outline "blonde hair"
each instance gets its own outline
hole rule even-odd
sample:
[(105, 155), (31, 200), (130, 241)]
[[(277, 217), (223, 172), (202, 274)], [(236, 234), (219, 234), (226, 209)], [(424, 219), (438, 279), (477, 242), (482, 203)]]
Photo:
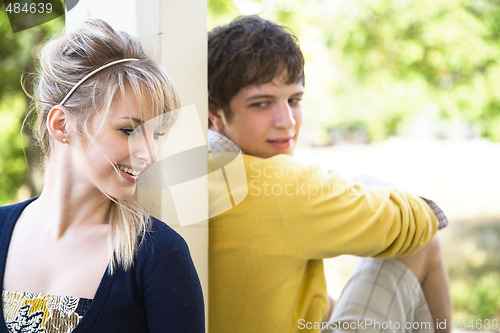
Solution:
[[(126, 33), (116, 31), (103, 20), (93, 19), (85, 21), (78, 30), (48, 43), (42, 50), (40, 58), (40, 71), (34, 99), (34, 109), (38, 115), (34, 131), (45, 156), (45, 161), (51, 157), (53, 143), (46, 126), (47, 116), (52, 107), (61, 103), (74, 86), (84, 77), (101, 66), (120, 59), (134, 58), (138, 61), (117, 63), (94, 74), (85, 80), (64, 103), (64, 108), (78, 119), (78, 132), (82, 135), (87, 135), (89, 122), (97, 112), (106, 112), (104, 120), (108, 117), (110, 107), (117, 96), (124, 94), (126, 88), (130, 86), (141, 106), (146, 103), (152, 107), (154, 117), (179, 108), (180, 102), (173, 84), (168, 75), (159, 63), (146, 55), (139, 42)], [(126, 269), (132, 266), (139, 241), (146, 229), (151, 216), (133, 199), (119, 200), (103, 193), (112, 200), (109, 218), (111, 227), (110, 240), (113, 251), (110, 269), (112, 273), (117, 265)]]

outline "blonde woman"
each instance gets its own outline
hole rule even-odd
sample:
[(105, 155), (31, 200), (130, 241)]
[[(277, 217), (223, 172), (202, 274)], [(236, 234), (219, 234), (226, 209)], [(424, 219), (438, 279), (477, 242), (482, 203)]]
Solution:
[(204, 332), (204, 312), (201, 288), (185, 241), (167, 225), (153, 218), (133, 200), (136, 183), (145, 169), (156, 160), (155, 143), (166, 132), (171, 112), (179, 107), (179, 100), (172, 83), (159, 64), (145, 55), (139, 43), (123, 32), (116, 32), (102, 20), (88, 20), (78, 30), (48, 44), (42, 51), (40, 75), (35, 97), (38, 119), (35, 129), (46, 157), (44, 187), (40, 196), (18, 204), (0, 208), (0, 280), (2, 288), (2, 303), (0, 321), (0, 332)]

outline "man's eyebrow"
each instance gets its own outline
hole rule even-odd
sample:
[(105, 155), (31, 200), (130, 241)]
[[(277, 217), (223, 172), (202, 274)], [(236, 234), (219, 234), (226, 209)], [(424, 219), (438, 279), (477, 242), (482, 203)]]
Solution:
[(263, 95), (255, 95), (250, 97), (245, 100), (246, 101), (250, 101), (258, 99), (273, 99), (277, 97), (273, 95), (267, 95), (261, 94)]
[[(274, 95), (258, 94), (259, 95), (254, 95), (246, 99), (245, 102), (261, 99), (275, 99), (278, 97)], [(304, 91), (299, 91), (289, 96), (292, 97), (298, 97), (304, 95)]]
[(304, 95), (304, 91), (301, 91), (296, 93), (292, 95), (290, 96), (292, 97), (298, 97)]

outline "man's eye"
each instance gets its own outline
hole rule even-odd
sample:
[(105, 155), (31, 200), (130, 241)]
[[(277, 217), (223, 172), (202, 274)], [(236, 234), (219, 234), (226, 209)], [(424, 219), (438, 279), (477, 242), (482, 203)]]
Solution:
[(254, 103), (250, 105), (252, 107), (261, 108), (265, 107), (268, 103), (266, 102), (256, 102), (258, 103)]
[(291, 104), (296, 104), (300, 102), (301, 102), (301, 100), (296, 98), (292, 98), (288, 100), (288, 103)]

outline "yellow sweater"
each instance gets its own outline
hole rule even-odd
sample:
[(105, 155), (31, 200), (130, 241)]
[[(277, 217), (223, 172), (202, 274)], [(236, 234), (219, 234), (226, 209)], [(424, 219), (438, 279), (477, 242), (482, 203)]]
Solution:
[(322, 259), (345, 254), (380, 257), (395, 257), (414, 252), (432, 238), (437, 229), (436, 217), (430, 207), (420, 198), (395, 190), (369, 188), (349, 183), (332, 173), (323, 173), (316, 167), (303, 167), (291, 157), (281, 155), (266, 159), (244, 155), (248, 186), (248, 195), (241, 203), (232, 209), (210, 219), (209, 230), (209, 333), (216, 333), (258, 333), (307, 332), (298, 328), (298, 321), (303, 318), (307, 322), (321, 322), (329, 308)]

